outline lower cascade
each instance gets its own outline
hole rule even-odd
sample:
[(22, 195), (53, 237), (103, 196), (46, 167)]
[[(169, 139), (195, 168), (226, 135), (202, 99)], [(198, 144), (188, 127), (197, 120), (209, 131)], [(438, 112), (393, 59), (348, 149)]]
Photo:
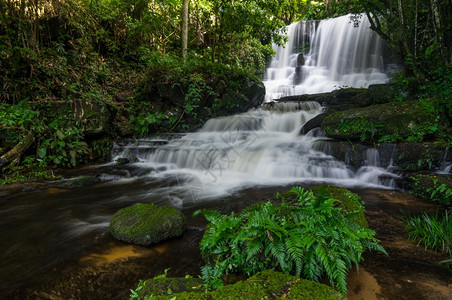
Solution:
[(395, 175), (379, 167), (375, 152), (366, 153), (365, 165), (356, 171), (314, 147), (314, 142), (325, 138), (319, 129), (312, 130), (305, 135), (300, 135), (300, 130), (304, 124), (322, 112), (324, 108), (317, 102), (306, 102), (304, 103), (276, 103), (233, 116), (210, 119), (199, 132), (188, 133), (179, 138), (161, 137), (142, 139), (133, 143), (116, 146), (113, 152), (115, 161), (121, 157), (136, 161), (134, 165), (140, 167), (145, 175), (151, 177), (166, 177), (177, 176), (179, 185), (191, 185), (191, 192), (202, 193), (202, 198), (214, 196), (252, 185), (276, 185), (296, 183), (330, 182), (346, 186), (369, 186), (392, 187)]

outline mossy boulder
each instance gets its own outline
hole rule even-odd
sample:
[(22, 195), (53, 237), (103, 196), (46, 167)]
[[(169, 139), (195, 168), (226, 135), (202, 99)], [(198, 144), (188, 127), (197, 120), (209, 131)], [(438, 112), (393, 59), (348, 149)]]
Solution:
[[(256, 274), (245, 281), (240, 281), (234, 284), (228, 285), (211, 292), (205, 293), (201, 293), (199, 281), (192, 279), (177, 279), (175, 282), (170, 279), (154, 279), (145, 282), (144, 286), (139, 292), (140, 297), (145, 299), (150, 298), (152, 293), (152, 299), (175, 299), (179, 300), (186, 299), (285, 299), (323, 299), (327, 300), (332, 299), (347, 299), (343, 295), (337, 292), (326, 285), (271, 270), (266, 270)], [(187, 288), (184, 292), (176, 293), (183, 288)]]
[[(360, 140), (363, 142), (373, 143), (381, 141), (420, 141), (428, 139), (437, 129), (437, 106), (433, 100), (427, 105), (425, 101), (422, 104), (417, 101), (393, 102), (348, 110), (335, 112), (327, 116), (322, 122), (322, 126), (325, 130), (328, 137), (344, 140)], [(423, 106), (428, 105), (428, 108)]]
[(364, 205), (361, 203), (360, 198), (357, 194), (350, 191), (344, 188), (336, 186), (330, 185), (318, 185), (310, 188), (310, 189), (316, 197), (327, 197), (332, 198), (338, 201), (339, 205), (342, 209), (342, 213), (356, 223), (362, 227), (368, 228), (368, 224), (364, 214)]
[(111, 219), (109, 228), (114, 238), (125, 242), (142, 245), (151, 245), (170, 238), (180, 236), (183, 232), (185, 228), (185, 217), (180, 211), (174, 208), (166, 206), (159, 207), (153, 204), (145, 204), (141, 203), (136, 205), (124, 208), (115, 213)]

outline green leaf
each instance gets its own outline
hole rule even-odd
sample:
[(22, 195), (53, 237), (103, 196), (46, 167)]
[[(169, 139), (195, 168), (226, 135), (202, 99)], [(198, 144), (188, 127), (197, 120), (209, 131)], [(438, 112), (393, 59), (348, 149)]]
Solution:
[(40, 147), (38, 150), (37, 154), (39, 158), (43, 159), (46, 156), (47, 152), (47, 148), (45, 147)]
[(62, 140), (66, 137), (65, 136), (60, 130), (57, 130), (56, 135), (57, 133), (57, 137), (61, 140)]

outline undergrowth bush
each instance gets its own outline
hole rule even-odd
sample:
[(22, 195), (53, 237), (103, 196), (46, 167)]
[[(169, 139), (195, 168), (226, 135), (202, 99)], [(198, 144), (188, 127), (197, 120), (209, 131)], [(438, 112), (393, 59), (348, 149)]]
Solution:
[(248, 275), (253, 275), (262, 270), (275, 268), (285, 273), (291, 273), (317, 282), (323, 274), (327, 275), (333, 287), (346, 294), (346, 283), (347, 271), (354, 263), (357, 267), (365, 250), (376, 250), (386, 253), (374, 236), (375, 232), (361, 226), (354, 222), (352, 216), (343, 214), (335, 199), (325, 196), (314, 197), (312, 192), (295, 186), (290, 192), (296, 194), (298, 201), (292, 204), (285, 200), (284, 196), (278, 195), (283, 202), (279, 205), (269, 201), (252, 206), (238, 214), (223, 215), (215, 211), (207, 210), (200, 210), (195, 214), (203, 214), (210, 223), (207, 227), (200, 246), (202, 254), (207, 263), (202, 268), (202, 275), (209, 288), (217, 288), (223, 285), (221, 275), (236, 272), (241, 272)]

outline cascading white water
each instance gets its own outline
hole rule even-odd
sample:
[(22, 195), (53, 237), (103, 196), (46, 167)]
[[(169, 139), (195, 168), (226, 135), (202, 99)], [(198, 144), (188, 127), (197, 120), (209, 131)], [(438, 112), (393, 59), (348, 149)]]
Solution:
[[(266, 102), (286, 96), (327, 92), (342, 87), (367, 87), (372, 84), (385, 83), (389, 78), (387, 73), (396, 67), (386, 61), (384, 56), (385, 48), (384, 42), (376, 33), (371, 30), (367, 17), (363, 16), (358, 27), (354, 27), (349, 15), (332, 19), (322, 20), (318, 24), (314, 21), (309, 21), (291, 24), (288, 28), (289, 42), (283, 47), (274, 45), (274, 49), (277, 53), (267, 70), (265, 84), (267, 92)], [(305, 51), (308, 46), (309, 52)]]
[(155, 146), (151, 140), (145, 140), (116, 149), (117, 157), (136, 157), (139, 161), (134, 165), (151, 170), (150, 176), (172, 176), (177, 173), (196, 177), (196, 184), (201, 185), (206, 195), (222, 194), (240, 187), (255, 185), (276, 185), (300, 182), (334, 182), (347, 186), (378, 186), (382, 185), (381, 176), (393, 176), (379, 167), (372, 166), (354, 172), (343, 163), (324, 153), (313, 149), (312, 145), (318, 138), (312, 132), (299, 137), (300, 128), (308, 121), (322, 112), (323, 108), (316, 102), (304, 103), (275, 103), (272, 108), (260, 108), (241, 114), (209, 120), (200, 131), (187, 134), (179, 139), (170, 140), (166, 144)]

